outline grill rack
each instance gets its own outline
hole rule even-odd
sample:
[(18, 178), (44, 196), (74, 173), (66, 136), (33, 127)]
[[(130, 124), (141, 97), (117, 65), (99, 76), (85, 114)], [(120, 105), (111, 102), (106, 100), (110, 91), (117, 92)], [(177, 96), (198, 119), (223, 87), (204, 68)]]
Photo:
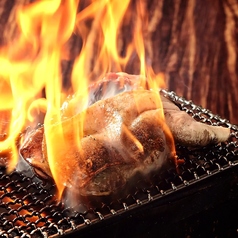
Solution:
[(0, 168), (0, 237), (65, 237), (69, 235), (80, 234), (84, 234), (88, 231), (99, 227), (106, 226), (114, 222), (118, 222), (123, 218), (137, 215), (144, 211), (153, 208), (154, 212), (159, 210), (163, 210), (167, 203), (180, 198), (185, 197), (202, 187), (202, 188), (214, 186), (214, 182), (212, 179), (216, 177), (216, 181), (227, 176), (233, 171), (237, 171), (238, 157), (238, 129), (236, 125), (232, 125), (228, 121), (213, 114), (208, 110), (194, 104), (178, 96), (173, 92), (162, 90), (162, 93), (190, 115), (199, 121), (213, 125), (219, 125), (231, 128), (231, 134), (228, 142), (197, 149), (190, 149), (176, 144), (176, 150), (179, 158), (184, 159), (185, 162), (179, 166), (181, 173), (177, 175), (176, 171), (170, 170), (166, 171), (162, 179), (158, 178), (158, 183), (151, 183), (147, 181), (139, 181), (138, 183), (145, 182), (144, 188), (137, 189), (137, 191), (122, 198), (104, 202), (100, 201), (96, 205), (80, 203), (77, 208), (78, 209), (67, 207), (57, 200), (55, 195), (56, 189), (54, 184), (39, 180), (35, 175), (27, 176), (17, 171), (7, 174), (5, 168)]

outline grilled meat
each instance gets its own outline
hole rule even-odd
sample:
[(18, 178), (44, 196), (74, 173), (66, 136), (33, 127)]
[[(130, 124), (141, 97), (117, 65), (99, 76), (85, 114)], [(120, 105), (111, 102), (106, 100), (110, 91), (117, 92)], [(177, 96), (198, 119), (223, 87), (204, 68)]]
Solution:
[[(173, 140), (168, 129), (161, 116), (161, 109), (156, 106), (159, 94), (148, 90), (137, 90), (121, 93), (112, 98), (101, 100), (88, 107), (85, 114), (85, 121), (83, 129), (84, 136), (79, 147), (78, 142), (73, 135), (73, 130), (78, 127), (81, 120), (81, 113), (64, 121), (60, 124), (51, 125), (53, 133), (52, 138), (57, 144), (59, 137), (57, 127), (62, 125), (65, 140), (65, 144), (59, 145), (60, 149), (57, 156), (57, 174), (61, 175), (62, 181), (80, 192), (81, 195), (107, 195), (115, 192), (126, 184), (135, 174), (139, 173), (147, 175), (169, 163), (170, 160), (174, 160), (174, 149)], [(36, 170), (40, 176), (52, 176), (48, 167), (45, 139), (44, 138), (44, 128), (42, 127), (32, 132), (28, 140), (25, 141), (20, 151), (22, 155)]]
[[(210, 143), (218, 143), (228, 139), (230, 132), (228, 128), (207, 125), (196, 121), (167, 98), (147, 88), (141, 89), (139, 77), (122, 73), (117, 74), (111, 73), (106, 76), (104, 80), (90, 87), (90, 95), (89, 106), (84, 114), (83, 137), (80, 143), (73, 137), (73, 132), (81, 122), (81, 114), (76, 107), (68, 111), (67, 101), (62, 111), (62, 119), (66, 114), (68, 118), (60, 124), (52, 125), (53, 140), (58, 141), (57, 126), (62, 126), (66, 144), (59, 145), (60, 149), (57, 160), (57, 173), (63, 177), (63, 181), (82, 195), (107, 195), (115, 192), (130, 182), (133, 177), (139, 173), (146, 176), (155, 171), (159, 171), (164, 165), (176, 165), (174, 148), (174, 144), (170, 130), (176, 142), (188, 146), (204, 146)], [(47, 148), (44, 135), (44, 126), (32, 131), (20, 149), (22, 155), (36, 170), (41, 177), (51, 177), (47, 155)], [(163, 109), (158, 106), (159, 97), (162, 101)]]
[[(209, 144), (214, 144), (226, 141), (230, 134), (230, 129), (219, 126), (213, 126), (202, 123), (197, 121), (190, 116), (185, 112), (180, 110), (172, 101), (165, 97), (161, 93), (161, 99), (163, 106), (164, 114), (166, 122), (170, 129), (174, 138), (175, 142), (185, 146), (200, 147), (205, 146)], [(92, 85), (90, 91), (92, 95), (90, 103), (91, 104), (98, 100), (108, 98), (118, 93), (134, 90), (141, 88), (141, 75), (130, 75), (122, 72), (120, 73), (111, 73), (107, 74), (103, 80), (96, 85)], [(149, 86), (145, 81), (145, 89), (150, 90)]]
[(165, 118), (166, 122), (172, 133), (175, 141), (180, 144), (185, 146), (194, 147), (199, 147), (206, 146), (209, 144), (215, 144), (226, 141), (229, 137), (230, 133), (230, 129), (225, 127), (208, 125), (204, 123), (196, 121), (195, 119), (188, 115), (185, 111), (181, 111), (178, 106), (177, 106), (168, 99), (161, 96), (163, 105)]

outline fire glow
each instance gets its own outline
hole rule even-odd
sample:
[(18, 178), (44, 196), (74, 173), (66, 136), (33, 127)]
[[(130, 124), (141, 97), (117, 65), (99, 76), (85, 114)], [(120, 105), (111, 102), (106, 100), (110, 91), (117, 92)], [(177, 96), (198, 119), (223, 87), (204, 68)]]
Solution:
[[(36, 1), (19, 9), (17, 16), (20, 32), (19, 37), (8, 46), (2, 47), (0, 57), (0, 87), (1, 91), (0, 120), (10, 122), (2, 125), (1, 132), (6, 133), (6, 137), (0, 142), (0, 151), (4, 153), (10, 151), (11, 157), (7, 167), (9, 171), (14, 169), (18, 160), (18, 153), (16, 141), (20, 133), (29, 125), (35, 125), (40, 121), (40, 117), (44, 115), (45, 138), (47, 146), (47, 156), (52, 175), (58, 188), (60, 197), (67, 182), (67, 176), (73, 170), (74, 164), (65, 167), (65, 175), (57, 173), (59, 166), (65, 166), (64, 155), (60, 156), (61, 145), (71, 148), (64, 137), (64, 133), (60, 123), (63, 119), (61, 113), (62, 106), (69, 96), (72, 95), (72, 102), (67, 110), (68, 117), (74, 115), (74, 106), (70, 107), (76, 102), (82, 113), (81, 122), (75, 123), (74, 136), (80, 149), (80, 141), (83, 136), (84, 114), (88, 101), (88, 85), (93, 81), (102, 79), (107, 72), (126, 72), (130, 63), (135, 57), (139, 59), (139, 74), (146, 77), (150, 88), (158, 92), (158, 89), (165, 86), (162, 74), (155, 74), (149, 62), (145, 45), (145, 32), (148, 22), (148, 14), (146, 10), (146, 1), (141, 0), (133, 2), (129, 0), (122, 1), (114, 0), (96, 0), (88, 2), (86, 7), (79, 11), (80, 0), (55, 0), (53, 1)], [(74, 61), (71, 77), (71, 88), (63, 88), (61, 62), (70, 55), (67, 44), (72, 35), (78, 35), (83, 41), (80, 52)], [(119, 36), (124, 21), (131, 19), (130, 4), (135, 4), (136, 18), (134, 22), (133, 32), (130, 43), (123, 47), (123, 53), (117, 50), (122, 43)], [(159, 98), (158, 93), (158, 108), (162, 108)], [(141, 80), (141, 86), (145, 87), (145, 80)], [(86, 25), (91, 23), (90, 32)], [(52, 123), (59, 126), (52, 128)]]

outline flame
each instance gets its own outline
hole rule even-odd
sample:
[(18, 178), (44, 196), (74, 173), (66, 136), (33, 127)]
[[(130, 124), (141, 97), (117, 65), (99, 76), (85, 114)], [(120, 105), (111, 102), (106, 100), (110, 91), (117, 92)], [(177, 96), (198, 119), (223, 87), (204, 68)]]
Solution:
[[(8, 47), (2, 47), (0, 54), (0, 86), (1, 92), (0, 118), (10, 122), (1, 124), (1, 131), (7, 134), (6, 138), (0, 142), (0, 152), (11, 151), (12, 153), (8, 166), (9, 172), (16, 167), (18, 155), (16, 141), (21, 131), (28, 125), (37, 123), (40, 117), (44, 114), (45, 139), (47, 146), (47, 156), (52, 175), (58, 188), (60, 197), (67, 183), (67, 178), (73, 169), (74, 164), (65, 167), (65, 174), (58, 174), (59, 168), (65, 166), (64, 159), (65, 154), (61, 153), (62, 145), (66, 147), (64, 151), (70, 150), (70, 145), (65, 136), (62, 124), (62, 116), (61, 112), (66, 102), (68, 109), (68, 117), (75, 114), (75, 104), (81, 113), (80, 121), (75, 124), (73, 137), (80, 150), (80, 141), (83, 137), (84, 117), (84, 112), (88, 104), (88, 86), (93, 80), (102, 78), (106, 73), (122, 71), (142, 75), (140, 85), (145, 88), (147, 83), (150, 89), (157, 92), (159, 88), (164, 87), (164, 79), (162, 74), (155, 74), (151, 65), (146, 46), (146, 28), (148, 24), (148, 14), (146, 10), (146, 1), (141, 0), (137, 1), (99, 0), (88, 1), (86, 7), (79, 11), (80, 0), (56, 0), (52, 1), (38, 1), (22, 7), (18, 11), (17, 18), (20, 30), (20, 36)], [(80, 52), (74, 61), (71, 77), (71, 88), (66, 90), (62, 86), (61, 61), (71, 52), (67, 52), (67, 43), (72, 35), (79, 35), (83, 42)], [(130, 43), (126, 44), (121, 38), (124, 23), (131, 24), (133, 32)], [(135, 59), (140, 62), (138, 67), (130, 69), (131, 62)], [(142, 145), (128, 131), (130, 138), (134, 138), (137, 145), (143, 151)], [(66, 100), (69, 92), (73, 95), (71, 100)], [(158, 108), (162, 108), (161, 102), (158, 94)], [(90, 21), (91, 26), (87, 27)]]

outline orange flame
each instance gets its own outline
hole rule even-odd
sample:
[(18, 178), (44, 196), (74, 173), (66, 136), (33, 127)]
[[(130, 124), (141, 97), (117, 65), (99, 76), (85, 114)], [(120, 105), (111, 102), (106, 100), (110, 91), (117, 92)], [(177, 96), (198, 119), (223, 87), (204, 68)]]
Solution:
[[(67, 178), (73, 169), (74, 164), (65, 166), (65, 174), (58, 174), (58, 166), (64, 166), (64, 154), (60, 155), (62, 145), (70, 150), (69, 142), (65, 138), (61, 112), (62, 106), (67, 97), (67, 93), (62, 86), (62, 80), (60, 63), (65, 56), (67, 49), (66, 43), (74, 33), (79, 35), (83, 41), (81, 50), (74, 62), (71, 79), (72, 87), (70, 91), (74, 95), (72, 101), (75, 101), (82, 112), (86, 109), (88, 101), (88, 84), (95, 78), (99, 79), (106, 73), (112, 71), (127, 71), (132, 59), (136, 55), (139, 60), (139, 71), (130, 70), (134, 73), (139, 73), (144, 76), (141, 81), (141, 86), (145, 88), (145, 76), (150, 89), (157, 91), (164, 86), (163, 74), (155, 74), (150, 64), (148, 64), (145, 39), (145, 31), (148, 24), (148, 15), (146, 11), (146, 1), (140, 0), (133, 3), (129, 0), (122, 1), (114, 0), (92, 0), (83, 10), (78, 12), (79, 0), (56, 0), (52, 1), (37, 1), (19, 9), (17, 17), (21, 33), (17, 41), (13, 42), (13, 47), (3, 47), (0, 53), (0, 100), (5, 103), (0, 104), (1, 118), (6, 118), (2, 115), (8, 115), (9, 123), (0, 129), (8, 134), (6, 139), (0, 142), (0, 152), (12, 151), (12, 157), (8, 166), (9, 172), (16, 166), (18, 154), (15, 142), (21, 130), (30, 123), (36, 123), (41, 112), (45, 113), (44, 121), (45, 131), (45, 139), (47, 146), (47, 156), (52, 175), (57, 185), (60, 197), (67, 182)], [(123, 22), (127, 22), (133, 19), (133, 33), (130, 43), (124, 46), (120, 35), (123, 30)], [(73, 136), (79, 147), (83, 136), (84, 113), (81, 113), (81, 121), (75, 124)], [(70, 102), (73, 106), (70, 115), (75, 114), (74, 103)], [(158, 107), (162, 108), (160, 100), (158, 92)], [(133, 8), (134, 16), (131, 10), (133, 4), (137, 5)], [(91, 21), (91, 28), (88, 27), (87, 23)], [(143, 150), (138, 142), (138, 147)]]

